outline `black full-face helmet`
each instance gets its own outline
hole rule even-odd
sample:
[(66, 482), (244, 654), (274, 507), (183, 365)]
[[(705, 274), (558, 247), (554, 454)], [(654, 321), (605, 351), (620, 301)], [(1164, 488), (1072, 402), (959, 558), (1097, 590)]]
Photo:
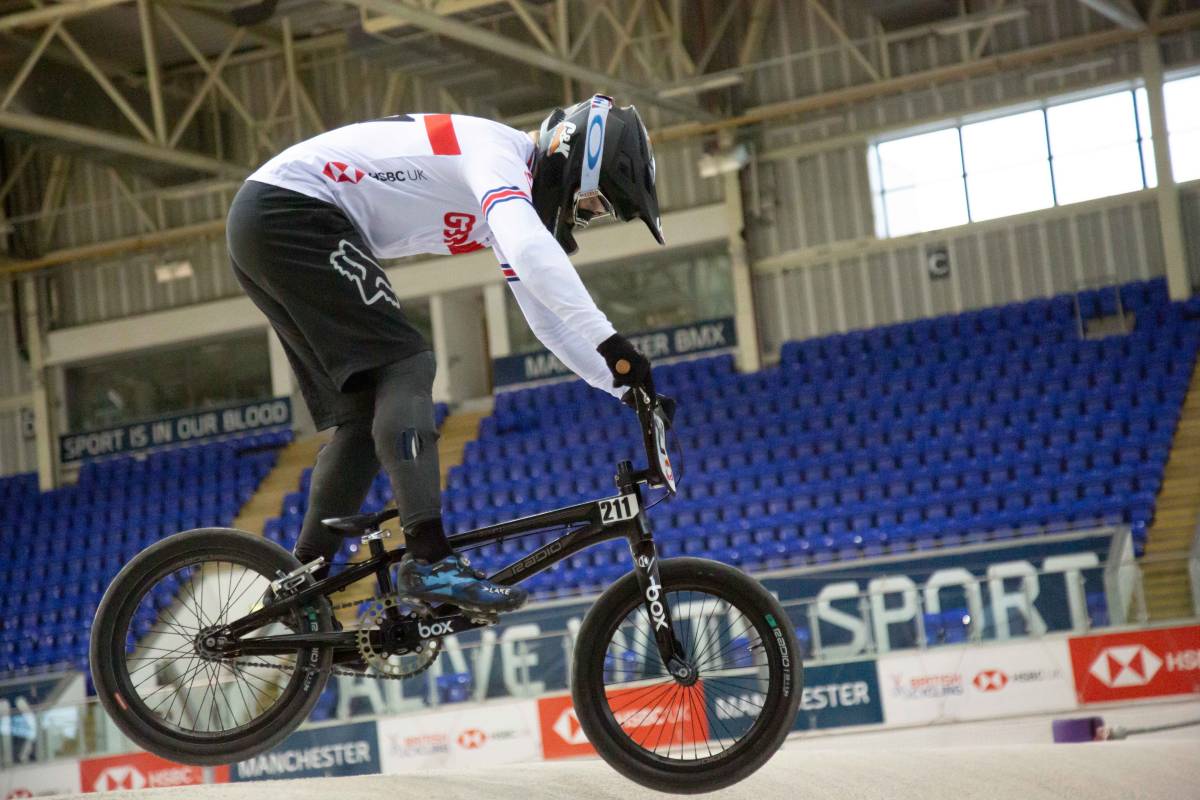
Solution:
[[(557, 109), (544, 120), (540, 128), (533, 166), (533, 203), (542, 221), (569, 255), (578, 249), (572, 232), (576, 224), (586, 226), (592, 219), (611, 214), (623, 222), (641, 218), (659, 243), (664, 243), (655, 185), (655, 162), (647, 131), (634, 106), (615, 107), (610, 97), (597, 95), (566, 109)], [(597, 213), (580, 207), (580, 201), (589, 198), (598, 199), (605, 211)]]

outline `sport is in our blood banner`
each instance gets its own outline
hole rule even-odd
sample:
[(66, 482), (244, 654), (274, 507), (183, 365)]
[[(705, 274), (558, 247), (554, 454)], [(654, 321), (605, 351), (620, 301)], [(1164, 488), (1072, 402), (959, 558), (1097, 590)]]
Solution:
[(1069, 643), (1076, 693), (1079, 703), (1096, 703), (1184, 695), (1200, 695), (1200, 625), (1141, 630), (1074, 638)]
[[(703, 683), (698, 683), (684, 691), (694, 693), (691, 701), (677, 692), (661, 692), (662, 687), (640, 687), (612, 690), (607, 693), (610, 706), (616, 719), (633, 740), (648, 748), (699, 744), (709, 738), (709, 721), (705, 709)], [(539, 698), (538, 703), (543, 755), (546, 760), (597, 754), (583, 732), (569, 694)]]

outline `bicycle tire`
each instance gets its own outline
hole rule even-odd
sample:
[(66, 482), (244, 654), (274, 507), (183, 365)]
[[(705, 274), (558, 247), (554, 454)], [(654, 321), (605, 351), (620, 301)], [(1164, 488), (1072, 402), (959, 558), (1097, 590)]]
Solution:
[[(188, 735), (170, 726), (147, 706), (130, 680), (126, 646), (133, 614), (151, 587), (163, 578), (189, 566), (221, 560), (257, 571), (263, 577), (290, 572), (301, 564), (290, 552), (260, 537), (232, 529), (207, 528), (178, 533), (152, 545), (134, 557), (114, 578), (100, 602), (92, 629), (89, 658), (96, 694), (117, 727), (139, 746), (166, 759), (193, 765), (221, 765), (249, 758), (275, 746), (304, 721), (323, 691), (332, 657), (332, 648), (305, 648), (297, 651), (295, 664), (308, 664), (308, 670), (295, 670), (268, 711), (238, 731), (224, 734), (203, 733)], [(329, 602), (323, 601), (303, 616), (309, 631), (327, 632), (334, 629)]]
[[(662, 592), (703, 591), (720, 598), (739, 610), (758, 634), (771, 678), (763, 706), (764, 714), (731, 749), (712, 757), (674, 763), (637, 745), (612, 712), (604, 678), (605, 658), (614, 635), (630, 613), (639, 614), (644, 601), (635, 573), (629, 573), (610, 586), (595, 603), (579, 629), (573, 663), (572, 697), (577, 718), (590, 743), (607, 763), (629, 779), (654, 790), (684, 794), (710, 792), (737, 783), (761, 767), (775, 754), (792, 728), (798, 710), (803, 684), (803, 670), (792, 626), (779, 602), (757, 581), (733, 567), (706, 559), (680, 558), (659, 561)], [(680, 620), (675, 618), (676, 633), (680, 635)], [(656, 650), (652, 656), (662, 662)]]

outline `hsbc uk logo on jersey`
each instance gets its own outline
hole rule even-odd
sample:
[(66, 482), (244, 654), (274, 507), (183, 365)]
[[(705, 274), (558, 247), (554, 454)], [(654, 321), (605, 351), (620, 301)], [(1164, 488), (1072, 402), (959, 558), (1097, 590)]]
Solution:
[(1081, 702), (1101, 702), (1138, 698), (1200, 693), (1200, 626), (1154, 629), (1072, 639), (1070, 643), (1071, 658), (1078, 698)]
[(357, 184), (365, 177), (365, 173), (356, 167), (343, 162), (333, 161), (329, 161), (325, 163), (322, 173), (328, 178), (336, 183), (348, 183)]

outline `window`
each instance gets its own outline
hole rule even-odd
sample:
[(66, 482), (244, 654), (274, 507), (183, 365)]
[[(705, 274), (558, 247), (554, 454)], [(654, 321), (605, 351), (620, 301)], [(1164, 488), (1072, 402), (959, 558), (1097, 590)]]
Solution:
[(1134, 93), (1139, 131), (1141, 136), (1141, 148), (1142, 164), (1145, 176), (1145, 184), (1147, 188), (1153, 188), (1157, 186), (1157, 168), (1154, 154), (1147, 94), (1144, 88), (1138, 88)]
[(1200, 75), (1164, 83), (1164, 95), (1170, 151), (1174, 177), (1179, 182), (1200, 178)]
[(1054, 206), (1054, 194), (1049, 167), (1045, 121), (1043, 111), (1032, 111), (1027, 113), (1008, 116), (964, 126), (961, 130), (968, 199), (971, 221), (979, 221)]
[[(877, 233), (881, 238), (900, 236), (1156, 187), (1157, 177), (1146, 91), (1140, 87), (1067, 102), (1048, 102), (1041, 107), (936, 131), (876, 142), (869, 153), (875, 200)], [(1200, 180), (1200, 75), (1167, 81), (1163, 90), (1175, 181)]]
[[(1058, 203), (1065, 204), (1139, 190), (1145, 187), (1142, 166), (1143, 155), (1138, 149), (1139, 127), (1132, 96), (1127, 91), (1049, 107), (1046, 112), (1050, 150), (1054, 155), (1052, 163)], [(1149, 156), (1153, 163), (1152, 144)]]
[(148, 418), (269, 398), (272, 392), (267, 335), (256, 333), (172, 349), (119, 357), (82, 366), (68, 368), (65, 373), (69, 429), (74, 432), (99, 429)]
[[(634, 333), (734, 315), (732, 278), (729, 257), (724, 249), (699, 248), (682, 254), (676, 251), (625, 262), (608, 262), (583, 266), (580, 271), (588, 290), (618, 331)], [(531, 331), (512, 293), (506, 291), (510, 344), (513, 354), (540, 350), (542, 345)]]
[(881, 189), (881, 201), (886, 235), (897, 236), (915, 232), (963, 224), (969, 221), (963, 180), (963, 168), (958, 129), (949, 129), (881, 143), (876, 148)]

